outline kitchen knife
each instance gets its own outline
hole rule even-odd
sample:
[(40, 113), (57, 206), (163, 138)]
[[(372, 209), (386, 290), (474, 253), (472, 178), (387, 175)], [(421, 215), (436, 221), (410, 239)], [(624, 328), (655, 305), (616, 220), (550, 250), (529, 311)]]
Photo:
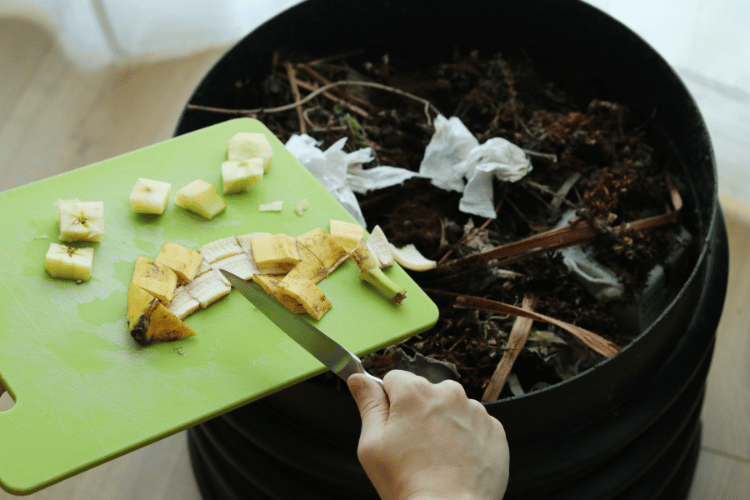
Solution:
[(260, 288), (227, 271), (222, 269), (222, 273), (239, 292), (252, 303), (285, 333), (338, 376), (345, 381), (354, 373), (361, 373), (383, 386), (383, 380), (366, 372), (359, 358), (329, 337), (321, 331), (281, 304)]

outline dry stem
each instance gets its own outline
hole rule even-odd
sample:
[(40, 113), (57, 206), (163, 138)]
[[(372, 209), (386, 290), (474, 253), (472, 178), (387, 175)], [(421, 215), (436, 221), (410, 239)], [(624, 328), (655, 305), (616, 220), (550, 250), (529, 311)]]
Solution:
[(530, 311), (497, 301), (493, 301), (485, 298), (462, 295), (457, 298), (453, 307), (467, 309), (477, 309), (497, 313), (527, 318), (535, 321), (539, 321), (552, 324), (566, 330), (592, 349), (602, 355), (608, 358), (620, 351), (620, 347), (592, 332), (582, 328), (545, 315)]
[[(534, 320), (519, 316), (514, 323), (502, 357), (495, 370), (481, 399), (483, 401), (493, 401), (497, 399), (518, 356), (525, 345)], [(524, 295), (521, 309), (531, 312), (534, 302), (533, 296)]]

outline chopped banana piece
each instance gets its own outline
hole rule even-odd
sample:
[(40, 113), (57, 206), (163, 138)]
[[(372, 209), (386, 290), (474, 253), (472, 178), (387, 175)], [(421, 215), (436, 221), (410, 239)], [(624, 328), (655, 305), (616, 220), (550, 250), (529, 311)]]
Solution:
[(358, 224), (331, 219), (330, 222), (330, 233), (347, 252), (351, 253), (357, 246), (364, 237), (364, 228)]
[(212, 270), (213, 269), (209, 263), (204, 259), (203, 259), (199, 267), (196, 272), (196, 274), (194, 279)]
[(301, 216), (308, 207), (308, 204), (307, 199), (303, 199), (295, 208), (295, 212), (299, 215)]
[(321, 228), (317, 228), (298, 237), (297, 240), (298, 247), (303, 246), (312, 252), (328, 270), (328, 275), (332, 272), (347, 259), (349, 254), (338, 242), (334, 237)]
[(325, 296), (321, 289), (312, 281), (304, 278), (291, 278), (287, 276), (278, 284), (284, 294), (289, 296), (301, 303), (305, 311), (317, 320), (321, 320), (322, 316), (333, 306)]
[(131, 192), (129, 198), (133, 211), (137, 213), (162, 214), (168, 203), (171, 187), (170, 183), (143, 178), (138, 179)]
[(406, 295), (406, 290), (396, 284), (389, 278), (382, 271), (366, 245), (362, 241), (351, 254), (352, 259), (357, 263), (361, 270), (359, 276), (362, 280), (366, 281), (375, 287), (388, 298), (400, 304), (404, 299)]
[(237, 132), (227, 143), (227, 159), (240, 161), (255, 158), (261, 158), (264, 172), (267, 172), (273, 155), (273, 149), (265, 134), (261, 133), (249, 133)]
[(45, 268), (51, 277), (85, 281), (91, 278), (92, 272), (94, 248), (82, 248), (78, 249), (54, 243), (51, 243), (45, 257)]
[(168, 304), (172, 299), (177, 286), (178, 276), (171, 268), (139, 255), (136, 260), (132, 283), (137, 285), (166, 304)]
[(225, 258), (243, 253), (242, 249), (234, 236), (223, 238), (207, 244), (200, 247), (200, 252), (204, 259), (210, 264)]
[(378, 263), (380, 268), (389, 268), (393, 266), (394, 259), (393, 252), (387, 239), (379, 225), (374, 228), (366, 242), (368, 248)]
[(283, 210), (283, 201), (277, 201), (266, 204), (263, 204), (259, 205), (259, 211), (265, 211), (278, 212)]
[(212, 268), (218, 270), (222, 269), (228, 271), (245, 280), (250, 280), (258, 270), (253, 261), (243, 252), (241, 254), (235, 255), (222, 259), (211, 264)]
[(239, 161), (231, 160), (222, 163), (221, 167), (223, 190), (223, 194), (231, 194), (245, 192), (257, 184), (262, 180), (264, 171), (262, 158), (251, 158), (251, 159)]
[(175, 291), (174, 296), (167, 306), (167, 308), (181, 320), (185, 318), (200, 308), (200, 303), (192, 297), (184, 286), (179, 286)]
[(128, 291), (127, 302), (127, 320), (129, 332), (138, 343), (145, 346), (153, 342), (161, 342), (177, 340), (197, 335), (197, 333), (188, 326), (172, 312), (158, 299), (151, 295), (135, 284), (131, 283)]
[(403, 267), (414, 271), (425, 271), (437, 268), (436, 267), (436, 261), (425, 258), (417, 249), (413, 244), (409, 244), (402, 248), (396, 248), (393, 244), (389, 244), (392, 250), (394, 259)]
[(211, 219), (226, 209), (226, 204), (219, 194), (215, 186), (201, 179), (197, 179), (181, 189), (176, 194), (176, 203), (183, 208), (193, 212), (207, 219)]
[(104, 234), (104, 219), (103, 202), (87, 202), (81, 201), (77, 200), (60, 200), (56, 203), (58, 206), (58, 219), (60, 230), (59, 238), (63, 241), (101, 241)]
[(214, 269), (198, 277), (185, 286), (191, 296), (200, 303), (202, 308), (206, 308), (214, 302), (230, 293), (231, 287), (227, 285), (220, 272)]
[(273, 265), (283, 265), (290, 269), (296, 265), (301, 259), (296, 243), (296, 239), (286, 234), (277, 234), (268, 236), (260, 236), (252, 239), (252, 257), (258, 268), (262, 270)]
[(294, 312), (300, 313), (306, 312), (304, 306), (298, 301), (292, 297), (284, 293), (280, 287), (280, 283), (284, 276), (282, 275), (254, 275), (253, 280), (261, 285), (267, 293), (273, 297), (283, 305)]
[(193, 249), (175, 243), (167, 242), (162, 247), (159, 254), (154, 260), (158, 263), (168, 266), (176, 272), (181, 281), (188, 282), (194, 279), (204, 259), (200, 252)]

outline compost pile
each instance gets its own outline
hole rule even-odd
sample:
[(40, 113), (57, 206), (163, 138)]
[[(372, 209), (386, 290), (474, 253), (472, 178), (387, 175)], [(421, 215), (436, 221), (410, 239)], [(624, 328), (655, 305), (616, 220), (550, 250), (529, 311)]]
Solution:
[[(426, 179), (411, 179), (400, 185), (357, 196), (370, 231), (377, 224), (395, 246), (414, 244), (423, 255), (438, 262), (436, 270), (409, 273), (439, 307), (440, 317), (435, 327), (402, 343), (364, 358), (366, 367), (381, 376), (404, 359), (427, 357), (421, 363), (446, 368), (463, 384), (469, 396), (481, 400), (508, 346), (509, 336), (518, 318), (505, 314), (455, 307), (458, 295), (484, 298), (520, 307), (525, 296), (534, 311), (593, 332), (621, 348), (639, 333), (623, 329), (612, 310), (637, 300), (654, 265), (662, 262), (680, 245), (678, 221), (655, 228), (624, 233), (613, 230), (617, 225), (674, 211), (669, 188), (680, 185), (677, 162), (648, 135), (650, 116), (637, 116), (620, 103), (594, 99), (582, 107), (552, 82), (541, 80), (531, 61), (475, 52), (448, 54), (444, 61), (426, 70), (400, 66), (386, 54), (375, 61), (352, 55), (312, 61), (299, 56), (272, 60), (273, 69), (262, 85), (239, 81), (237, 87), (247, 87), (267, 109), (287, 105), (332, 82), (369, 82), (383, 86), (335, 85), (294, 107), (253, 113), (284, 142), (294, 134), (305, 132), (321, 142), (321, 150), (347, 136), (346, 151), (371, 146), (377, 158), (368, 166), (388, 165), (417, 171), (433, 133), (436, 114), (459, 117), (480, 142), (502, 136), (525, 150), (534, 169), (519, 182), (495, 182), (496, 219), (484, 219), (458, 211), (460, 193), (437, 189)], [(456, 260), (553, 229), (570, 209), (598, 235), (591, 243), (594, 258), (616, 272), (626, 291), (621, 298), (597, 300), (580, 285), (557, 251), (540, 250), (459, 267)], [(567, 331), (548, 323), (535, 321), (515, 353), (508, 384), (504, 384), (499, 398), (543, 388), (587, 370), (605, 358)]]

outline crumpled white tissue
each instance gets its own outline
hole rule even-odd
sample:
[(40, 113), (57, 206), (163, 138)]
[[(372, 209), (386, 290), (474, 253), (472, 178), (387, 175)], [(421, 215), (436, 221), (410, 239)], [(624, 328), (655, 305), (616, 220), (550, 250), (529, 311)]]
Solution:
[(481, 145), (457, 116), (447, 119), (441, 115), (435, 119), (435, 133), (427, 147), (419, 171), (423, 176), (431, 178), (433, 185), (443, 189), (464, 192), (458, 206), (462, 212), (489, 218), (496, 218), (493, 195), (493, 178), (510, 182), (517, 182), (532, 170), (530, 161), (521, 148), (502, 138), (492, 138)]
[(399, 184), (410, 178), (420, 176), (416, 172), (394, 167), (382, 166), (366, 169), (362, 168), (363, 164), (371, 162), (373, 159), (372, 148), (363, 148), (349, 154), (343, 151), (347, 138), (342, 138), (332, 145), (324, 152), (317, 147), (317, 141), (306, 134), (291, 136), (285, 146), (353, 216), (361, 226), (367, 226), (354, 192), (363, 194), (371, 190), (384, 188)]

